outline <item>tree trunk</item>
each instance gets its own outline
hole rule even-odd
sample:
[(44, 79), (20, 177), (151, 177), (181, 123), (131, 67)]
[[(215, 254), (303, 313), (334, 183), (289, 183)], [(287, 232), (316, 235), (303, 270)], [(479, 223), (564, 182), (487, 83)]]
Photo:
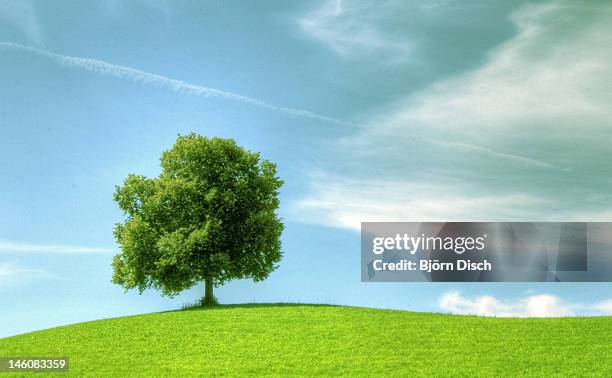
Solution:
[(213, 284), (213, 279), (209, 277), (205, 279), (204, 284), (205, 289), (205, 293), (204, 297), (202, 301), (203, 305), (207, 306), (208, 305), (213, 305), (217, 303), (215, 298), (213, 294), (214, 285)]

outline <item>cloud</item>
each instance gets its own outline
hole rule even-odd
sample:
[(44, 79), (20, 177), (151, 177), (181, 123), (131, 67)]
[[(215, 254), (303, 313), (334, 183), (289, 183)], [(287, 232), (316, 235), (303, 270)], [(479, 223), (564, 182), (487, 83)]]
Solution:
[(458, 149), (466, 152), (473, 153), (473, 152), (499, 159), (504, 159), (513, 161), (536, 167), (555, 169), (561, 169), (551, 164), (522, 156), (496, 151), (490, 148), (461, 142), (445, 141), (431, 139), (427, 139), (426, 142), (437, 144), (445, 147)]
[(14, 262), (0, 262), (0, 286), (3, 286), (17, 282), (34, 278), (42, 278), (51, 276), (49, 273), (43, 270), (24, 267)]
[(356, 126), (350, 122), (314, 113), (307, 110), (273, 105), (263, 101), (235, 93), (198, 85), (139, 70), (124, 66), (118, 65), (95, 59), (62, 55), (46, 50), (11, 42), (0, 42), (0, 48), (16, 49), (48, 59), (61, 66), (77, 68), (103, 75), (149, 85), (187, 95), (219, 98), (242, 103), (293, 116), (346, 126)]
[[(327, 226), (352, 229), (359, 231), (361, 222), (424, 221), (463, 221), (467, 218), (474, 221), (516, 220), (521, 221), (530, 215), (528, 211), (520, 212), (516, 208), (540, 206), (547, 204), (544, 199), (518, 194), (510, 194), (503, 196), (473, 196), (457, 193), (450, 196), (445, 189), (437, 184), (415, 183), (400, 180), (392, 181), (346, 180), (336, 178), (322, 177), (314, 183), (310, 195), (295, 202), (289, 210), (289, 216), (308, 223), (321, 223)], [(496, 209), (496, 217), (489, 216), (491, 207)]]
[(373, 53), (382, 54), (386, 61), (400, 62), (410, 58), (413, 47), (406, 39), (396, 35), (392, 30), (383, 30), (384, 25), (391, 25), (391, 22), (385, 22), (386, 18), (393, 15), (401, 3), (394, 2), (376, 3), (377, 4), (360, 1), (355, 2), (339, 0), (332, 0), (324, 3), (318, 8), (314, 10), (298, 21), (299, 26), (307, 35), (328, 47), (341, 56), (348, 57), (368, 56)]
[(24, 33), (29, 40), (34, 43), (40, 45), (42, 42), (42, 36), (40, 24), (33, 2), (28, 0), (4, 0), (0, 2), (0, 19), (4, 20)]
[(612, 300), (609, 300), (589, 305), (570, 303), (562, 300), (556, 296), (548, 294), (531, 295), (515, 300), (503, 300), (487, 295), (470, 298), (463, 296), (458, 292), (453, 291), (445, 294), (439, 299), (439, 307), (446, 311), (455, 314), (459, 314), (498, 317), (560, 317), (582, 315), (608, 315), (612, 314)]
[(6, 277), (15, 275), (30, 274), (34, 274), (42, 271), (35, 269), (24, 268), (17, 265), (13, 262), (0, 262), (0, 277)]
[(113, 250), (109, 248), (85, 247), (68, 245), (54, 245), (34, 244), (8, 241), (4, 240), (0, 240), (0, 252), (29, 253), (47, 253), (70, 254), (84, 254), (113, 253)]
[(612, 299), (604, 301), (602, 301), (594, 305), (594, 308), (598, 311), (599, 311), (603, 314), (608, 315), (612, 315)]
[[(417, 122), (445, 128), (495, 128), (512, 127), (523, 121), (539, 121), (538, 128), (556, 128), (567, 125), (568, 116), (574, 121), (582, 116), (607, 120), (612, 113), (609, 106), (610, 88), (601, 78), (609, 77), (611, 69), (609, 62), (612, 52), (604, 38), (612, 29), (605, 17), (595, 18), (562, 2), (550, 2), (544, 4), (523, 6), (511, 14), (510, 19), (518, 30), (515, 36), (491, 52), (486, 64), (477, 70), (436, 84), (407, 101), (392, 116), (394, 123)], [(601, 10), (603, 14), (609, 16), (612, 10), (608, 7)], [(581, 31), (575, 35), (569, 33), (575, 28)], [(561, 124), (541, 121), (562, 120)], [(599, 122), (588, 127), (601, 127), (603, 123)]]
[(424, 221), (429, 220), (496, 221), (610, 220), (612, 195), (612, 156), (609, 146), (612, 124), (612, 89), (604, 78), (612, 77), (612, 46), (607, 42), (612, 30), (609, 18), (612, 14), (612, 4), (599, 3), (583, 6), (569, 2), (553, 1), (519, 7), (507, 17), (517, 30), (513, 36), (488, 52), (487, 59), (478, 67), (431, 83), (416, 92), (407, 92), (389, 104), (372, 112), (366, 125), (335, 145), (337, 157), (333, 166), (312, 167), (317, 173), (312, 180), (309, 192), (294, 204), (292, 215), (303, 221), (356, 229), (360, 221)]

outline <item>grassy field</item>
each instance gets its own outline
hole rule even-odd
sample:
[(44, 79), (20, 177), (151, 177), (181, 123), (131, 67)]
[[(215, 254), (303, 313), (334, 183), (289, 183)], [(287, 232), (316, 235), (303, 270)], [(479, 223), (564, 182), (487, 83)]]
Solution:
[(364, 375), (509, 376), (524, 375), (547, 376), (589, 375), (612, 376), (612, 317), (544, 319), (500, 319), (333, 306), (303, 305), (240, 305), (149, 314), (83, 323), (0, 339), (0, 356), (70, 356), (70, 375), (112, 376), (259, 375)]

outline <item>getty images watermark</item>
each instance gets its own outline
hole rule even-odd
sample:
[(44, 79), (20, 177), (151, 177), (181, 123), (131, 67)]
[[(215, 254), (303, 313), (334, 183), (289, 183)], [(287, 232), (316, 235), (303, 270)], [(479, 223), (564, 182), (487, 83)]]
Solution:
[(361, 228), (361, 277), (364, 282), (406, 281), (473, 282), (551, 282), (570, 281), (579, 282), (612, 281), (612, 223), (554, 222), (363, 222)]
[[(377, 255), (381, 255), (388, 250), (402, 251), (413, 256), (420, 250), (438, 250), (450, 253), (455, 253), (460, 255), (470, 251), (483, 251), (486, 246), (485, 242), (487, 238), (486, 234), (476, 237), (469, 236), (467, 237), (460, 236), (456, 237), (427, 236), (423, 233), (417, 236), (412, 236), (406, 233), (402, 234), (397, 233), (394, 237), (390, 237), (378, 236), (373, 238), (372, 247), (372, 252)], [(466, 270), (492, 270), (492, 265), (486, 259), (480, 262), (473, 262), (468, 259), (457, 259), (452, 262), (442, 262), (437, 259), (419, 259), (418, 262), (404, 259), (394, 262), (389, 262), (385, 261), (381, 258), (373, 261), (372, 266), (375, 271), (417, 271), (428, 272), (446, 270), (451, 271), (455, 270), (459, 271)]]

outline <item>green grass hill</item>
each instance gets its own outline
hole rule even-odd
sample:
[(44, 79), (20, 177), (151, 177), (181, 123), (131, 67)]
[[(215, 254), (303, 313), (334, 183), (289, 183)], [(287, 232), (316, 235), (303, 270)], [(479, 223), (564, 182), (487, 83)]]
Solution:
[(527, 319), (488, 318), (322, 305), (233, 305), (204, 309), (192, 309), (110, 319), (77, 324), (0, 339), (0, 357), (17, 356), (55, 357), (68, 356), (70, 360), (70, 376), (152, 376), (253, 375), (347, 375), (392, 376), (432, 375), (439, 376), (514, 376), (518, 375), (557, 376), (591, 375), (612, 376), (612, 317)]

